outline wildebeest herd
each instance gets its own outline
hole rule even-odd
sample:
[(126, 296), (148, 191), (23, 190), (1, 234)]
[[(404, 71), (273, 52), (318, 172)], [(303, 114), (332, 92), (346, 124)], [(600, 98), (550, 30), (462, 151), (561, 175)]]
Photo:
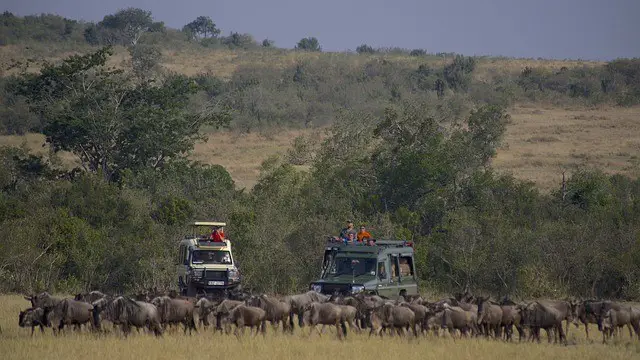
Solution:
[(329, 296), (310, 291), (302, 294), (284, 296), (258, 295), (238, 292), (221, 298), (203, 297), (190, 298), (171, 293), (166, 294), (146, 292), (133, 296), (113, 296), (95, 291), (69, 298), (55, 297), (46, 292), (26, 297), (32, 307), (19, 313), (19, 327), (31, 327), (31, 336), (37, 326), (44, 332), (46, 327), (51, 327), (54, 334), (61, 334), (66, 326), (73, 326), (76, 331), (82, 331), (83, 326), (96, 333), (118, 332), (126, 337), (134, 329), (160, 336), (171, 327), (182, 325), (184, 333), (213, 328), (214, 333), (243, 335), (247, 326), (254, 335), (267, 333), (267, 321), (273, 330), (293, 334), (295, 327), (307, 328), (309, 337), (315, 330), (320, 336), (327, 325), (335, 328), (338, 338), (347, 337), (347, 328), (358, 333), (368, 330), (369, 336), (393, 335), (418, 337), (430, 334), (437, 336), (444, 331), (455, 337), (474, 337), (481, 336), (514, 342), (514, 328), (518, 334), (518, 341), (541, 341), (540, 332), (545, 329), (548, 340), (566, 344), (571, 322), (578, 328), (582, 323), (589, 339), (589, 324), (596, 324), (604, 343), (613, 336), (622, 336), (624, 327), (628, 328), (631, 337), (640, 339), (640, 304), (599, 300), (540, 300), (515, 303), (506, 298), (497, 303), (486, 297), (475, 297), (467, 293), (431, 302), (419, 296), (390, 299), (375, 295), (362, 293), (352, 296), (336, 294)]

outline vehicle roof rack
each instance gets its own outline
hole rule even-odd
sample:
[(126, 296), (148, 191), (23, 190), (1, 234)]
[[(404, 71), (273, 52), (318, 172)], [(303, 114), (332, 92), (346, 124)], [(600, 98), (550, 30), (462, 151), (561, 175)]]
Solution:
[[(376, 246), (389, 247), (400, 247), (398, 248), (407, 247), (413, 247), (413, 242), (404, 240), (377, 240), (373, 239)], [(342, 240), (333, 238), (328, 238), (327, 242), (327, 246), (350, 247), (350, 246), (357, 247), (366, 247), (366, 245), (358, 244), (345, 244)]]
[(191, 224), (193, 226), (215, 226), (222, 227), (226, 226), (226, 223), (224, 222), (218, 222), (200, 221), (196, 221)]

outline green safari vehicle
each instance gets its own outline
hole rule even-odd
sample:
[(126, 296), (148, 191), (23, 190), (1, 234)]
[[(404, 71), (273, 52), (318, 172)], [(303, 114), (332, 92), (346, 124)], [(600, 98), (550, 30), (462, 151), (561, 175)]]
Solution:
[(322, 270), (319, 279), (310, 283), (310, 289), (320, 293), (330, 295), (334, 294), (353, 295), (361, 292), (372, 293), (387, 297), (394, 297), (400, 295), (418, 295), (418, 286), (414, 260), (414, 251), (412, 242), (392, 240), (377, 240), (373, 246), (357, 244), (346, 244), (340, 240), (330, 239), (326, 244), (324, 254)]

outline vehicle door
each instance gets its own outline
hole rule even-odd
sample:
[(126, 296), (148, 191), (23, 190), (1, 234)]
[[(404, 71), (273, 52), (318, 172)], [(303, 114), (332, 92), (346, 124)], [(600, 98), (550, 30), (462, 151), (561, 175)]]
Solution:
[(387, 297), (391, 296), (396, 293), (396, 285), (398, 279), (394, 280), (393, 273), (393, 262), (391, 255), (388, 254), (383, 257), (378, 258), (377, 275), (377, 291), (378, 295)]
[(399, 280), (396, 294), (400, 295), (404, 292), (407, 295), (418, 295), (417, 279), (415, 269), (414, 258), (412, 252), (398, 254), (397, 258), (398, 262)]

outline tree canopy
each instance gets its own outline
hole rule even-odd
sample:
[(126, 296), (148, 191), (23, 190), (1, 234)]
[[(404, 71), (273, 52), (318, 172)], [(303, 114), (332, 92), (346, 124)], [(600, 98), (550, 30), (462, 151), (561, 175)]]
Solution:
[(104, 48), (86, 55), (73, 55), (59, 64), (46, 64), (38, 74), (24, 74), (13, 85), (14, 92), (26, 98), (32, 110), (41, 116), (47, 141), (53, 149), (71, 151), (79, 157), (85, 170), (100, 172), (105, 179), (115, 179), (121, 170), (130, 169), (159, 168), (168, 162), (185, 157), (202, 136), (199, 130), (202, 125), (224, 126), (230, 119), (226, 115), (201, 109), (197, 112), (189, 108), (189, 97), (198, 90), (198, 86), (184, 76), (171, 75), (159, 80), (133, 81), (131, 76), (123, 70), (114, 70), (106, 66), (107, 57), (112, 53), (110, 48)]

